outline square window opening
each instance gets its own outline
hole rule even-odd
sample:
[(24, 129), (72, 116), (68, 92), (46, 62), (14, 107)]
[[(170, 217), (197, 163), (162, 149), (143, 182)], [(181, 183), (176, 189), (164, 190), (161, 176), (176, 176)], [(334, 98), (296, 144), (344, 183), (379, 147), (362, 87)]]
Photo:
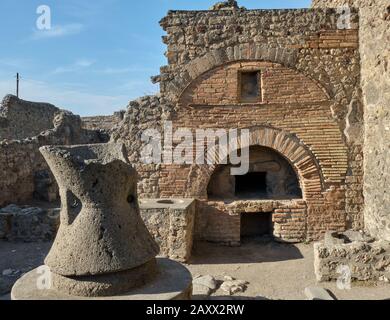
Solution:
[(261, 100), (261, 82), (260, 71), (241, 71), (240, 74), (240, 98), (241, 102), (257, 102)]

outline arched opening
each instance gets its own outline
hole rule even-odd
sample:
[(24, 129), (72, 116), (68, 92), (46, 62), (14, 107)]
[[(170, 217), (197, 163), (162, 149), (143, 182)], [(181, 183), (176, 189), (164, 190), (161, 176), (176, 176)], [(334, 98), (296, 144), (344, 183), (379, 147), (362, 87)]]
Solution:
[(259, 146), (252, 146), (250, 149), (250, 160), (249, 171), (246, 175), (238, 176), (231, 175), (231, 165), (222, 165), (218, 166), (212, 175), (207, 190), (209, 200), (279, 200), (302, 199), (302, 192), (297, 174), (289, 162), (277, 152), (270, 148)]

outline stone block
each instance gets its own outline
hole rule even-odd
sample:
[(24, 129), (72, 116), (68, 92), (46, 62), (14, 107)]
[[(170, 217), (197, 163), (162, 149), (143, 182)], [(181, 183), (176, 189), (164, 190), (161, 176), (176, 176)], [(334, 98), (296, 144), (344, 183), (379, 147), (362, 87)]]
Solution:
[[(326, 234), (325, 240), (314, 244), (314, 264), (317, 281), (335, 281), (344, 276), (348, 277), (352, 281), (379, 281), (386, 278), (386, 274), (390, 268), (390, 243), (384, 240), (374, 242), (371, 238), (364, 235), (357, 236), (356, 232), (349, 231), (344, 233), (330, 232)], [(370, 242), (361, 241), (361, 239), (368, 239)]]
[(191, 256), (193, 241), (195, 214), (195, 199), (140, 199), (140, 208), (141, 216), (150, 232), (160, 247), (160, 255), (165, 256), (178, 261), (186, 262)]
[(329, 293), (328, 291), (323, 288), (319, 287), (306, 287), (304, 291), (306, 296), (308, 300), (335, 300)]

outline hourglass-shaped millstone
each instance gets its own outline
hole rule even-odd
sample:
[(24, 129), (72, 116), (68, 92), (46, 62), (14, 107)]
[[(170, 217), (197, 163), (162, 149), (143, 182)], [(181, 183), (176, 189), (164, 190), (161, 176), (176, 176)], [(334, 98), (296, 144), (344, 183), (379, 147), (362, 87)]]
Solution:
[(118, 294), (143, 283), (156, 272), (156, 259), (159, 249), (141, 218), (139, 210), (136, 190), (137, 174), (128, 162), (124, 153), (124, 147), (120, 144), (111, 143), (105, 144), (78, 146), (51, 146), (39, 148), (42, 154), (49, 165), (59, 185), (62, 206), (61, 211), (61, 221), (57, 236), (45, 262), (53, 274), (53, 285), (59, 290), (78, 295), (107, 295)]

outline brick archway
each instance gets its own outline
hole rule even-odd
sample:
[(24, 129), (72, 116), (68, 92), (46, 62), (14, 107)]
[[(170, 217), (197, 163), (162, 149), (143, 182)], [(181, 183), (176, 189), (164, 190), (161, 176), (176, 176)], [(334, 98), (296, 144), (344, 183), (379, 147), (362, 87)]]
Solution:
[[(285, 131), (270, 127), (250, 127), (250, 138), (247, 147), (258, 146), (267, 147), (277, 152), (281, 155), (289, 162), (296, 172), (299, 179), (304, 199), (308, 200), (312, 198), (317, 198), (325, 189), (322, 171), (315, 157), (308, 147), (295, 135)], [(212, 175), (219, 165), (215, 165), (197, 165), (192, 167), (188, 177), (187, 188), (187, 196), (190, 197), (196, 196), (207, 200), (207, 187)], [(238, 148), (244, 147), (239, 141)]]
[(167, 94), (173, 94), (174, 100), (178, 100), (186, 89), (192, 82), (205, 73), (211, 70), (226, 64), (242, 61), (263, 61), (281, 64), (282, 66), (296, 70), (312, 80), (320, 87), (329, 98), (333, 97), (336, 90), (328, 83), (323, 83), (318, 79), (316, 75), (304, 70), (298, 70), (297, 66), (298, 62), (298, 56), (299, 50), (290, 48), (272, 47), (265, 45), (258, 45), (246, 43), (234, 47), (220, 48), (209, 52), (204, 55), (189, 62), (179, 74), (175, 75), (175, 78), (169, 81), (166, 86), (165, 90)]

